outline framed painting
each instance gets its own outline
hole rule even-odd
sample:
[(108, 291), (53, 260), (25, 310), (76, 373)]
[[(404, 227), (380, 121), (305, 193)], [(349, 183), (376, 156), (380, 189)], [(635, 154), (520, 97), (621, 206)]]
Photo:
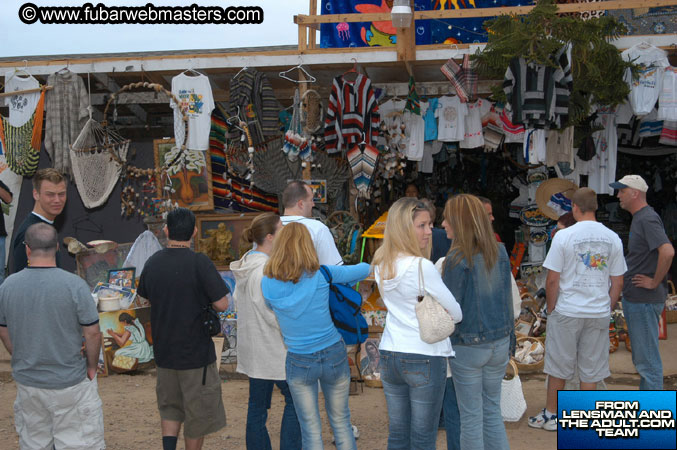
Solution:
[(109, 270), (108, 275), (108, 283), (120, 287), (132, 289), (136, 288), (135, 281), (135, 267), (130, 267), (128, 268), (122, 268)]
[(244, 213), (240, 214), (206, 215), (197, 216), (197, 237), (195, 241), (195, 248), (197, 252), (201, 252), (207, 255), (214, 263), (217, 269), (221, 271), (227, 271), (231, 262), (239, 259), (244, 250), (240, 248), (240, 239), (244, 228), (250, 224), (254, 217), (262, 213)]
[(94, 248), (81, 251), (75, 256), (77, 275), (84, 279), (92, 290), (99, 282), (107, 283), (110, 270), (122, 267), (127, 256), (133, 244), (134, 243), (124, 243), (103, 253), (98, 253)]
[(112, 370), (119, 373), (151, 367), (154, 359), (151, 330), (150, 313), (150, 307), (145, 308), (127, 309), (99, 313), (99, 321), (100, 329), (103, 335), (103, 354), (104, 364), (108, 371)]
[[(207, 157), (207, 152), (198, 150), (190, 150), (186, 149), (175, 163), (169, 168), (167, 173), (171, 182), (170, 198), (181, 206), (194, 211), (208, 211), (214, 209), (212, 181), (211, 158)], [(154, 146), (155, 166), (159, 168), (175, 160), (180, 150), (176, 145), (174, 139), (157, 139), (153, 141)], [(158, 197), (163, 197), (163, 190), (166, 184), (163, 180), (157, 180)]]

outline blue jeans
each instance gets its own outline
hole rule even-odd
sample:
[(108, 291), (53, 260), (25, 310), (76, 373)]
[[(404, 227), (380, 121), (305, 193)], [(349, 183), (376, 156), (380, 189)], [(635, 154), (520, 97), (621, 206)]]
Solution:
[(498, 340), (476, 345), (454, 345), (455, 358), (451, 359), (451, 367), (461, 421), (460, 445), (465, 450), (510, 450), (500, 408), (501, 384), (509, 358), (509, 336)]
[(443, 412), (447, 444), (447, 450), (460, 450), (460, 415), (453, 380), (450, 376), (446, 380), (446, 386), (443, 403)]
[[(6, 270), (5, 262), (6, 256), (6, 237), (2, 236), (4, 237), (0, 237), (0, 262), (1, 260), (0, 267), (0, 286), (4, 282)], [(0, 220), (3, 220), (1, 216)]]
[(280, 450), (296, 450), (301, 448), (301, 433), (292, 397), (287, 383), (282, 380), (270, 380), (249, 378), (249, 397), (246, 430), (246, 445), (248, 450), (271, 450), (270, 438), (266, 426), (266, 422), (271, 403), (273, 389), (276, 384), (285, 398), (285, 406), (281, 424), (280, 445)]
[(356, 445), (350, 422), (350, 413), (348, 400), (350, 383), (350, 372), (345, 345), (342, 340), (324, 349), (311, 354), (299, 354), (288, 352), (286, 360), (286, 369), (287, 381), (292, 395), (302, 434), (302, 449), (307, 450), (315, 450), (323, 448), (320, 416), (318, 402), (318, 379), (321, 386), (325, 400), (325, 407), (334, 435), (337, 450), (356, 450)]
[(622, 299), (624, 313), (632, 348), (632, 361), (641, 378), (639, 388), (641, 390), (663, 390), (663, 370), (661, 356), (659, 350), (658, 329), (659, 319), (664, 307), (664, 303), (635, 303)]
[(388, 450), (405, 449), (435, 450), (439, 418), (442, 405), (447, 361), (447, 357), (395, 352), (382, 350), (380, 360), (381, 379), (388, 409), (389, 425)]

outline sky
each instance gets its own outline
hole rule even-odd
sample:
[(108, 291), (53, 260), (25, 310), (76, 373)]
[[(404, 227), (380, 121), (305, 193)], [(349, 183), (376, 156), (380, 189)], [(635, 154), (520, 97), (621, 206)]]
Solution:
[[(230, 48), (298, 44), (298, 28), (292, 21), (295, 14), (309, 14), (309, 0), (104, 0), (0, 0), (0, 57), (94, 53), (105, 53), (197, 49)], [(26, 3), (32, 3), (37, 6), (80, 6), (90, 2), (94, 5), (101, 3), (107, 6), (142, 6), (152, 2), (155, 6), (188, 6), (194, 4), (201, 6), (260, 6), (264, 12), (263, 24), (237, 25), (142, 25), (120, 24), (94, 25), (76, 24), (64, 25), (35, 23), (28, 25), (19, 20), (19, 8)]]

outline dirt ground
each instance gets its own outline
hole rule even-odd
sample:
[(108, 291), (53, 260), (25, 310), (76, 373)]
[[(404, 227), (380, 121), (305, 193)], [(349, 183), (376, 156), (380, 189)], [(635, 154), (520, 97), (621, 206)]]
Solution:
[[(155, 369), (129, 375), (113, 375), (99, 379), (99, 391), (103, 401), (106, 444), (109, 449), (120, 450), (134, 450), (161, 449), (160, 421), (156, 406), (155, 387), (156, 378)], [(544, 405), (546, 392), (545, 387), (545, 374), (520, 374), (528, 409), (519, 422), (505, 424), (512, 450), (553, 450), (557, 448), (557, 434), (528, 427), (527, 416), (536, 414)], [(205, 449), (244, 449), (248, 391), (248, 381), (230, 378), (227, 367), (222, 366), (221, 371), (223, 380), (222, 391), (228, 424), (225, 428), (205, 439)], [(384, 450), (387, 446), (387, 410), (382, 389), (365, 387), (360, 394), (349, 397), (352, 423), (358, 426), (360, 434), (358, 445), (359, 450)], [(8, 355), (0, 347), (0, 450), (18, 449), (18, 441), (14, 426), (12, 406), (16, 395), (16, 385), (12, 379)], [(636, 390), (640, 380), (632, 365), (630, 353), (622, 346), (609, 357), (612, 376), (606, 380), (608, 390)], [(665, 378), (664, 390), (677, 390), (677, 354), (674, 350), (677, 343), (677, 324), (668, 324), (668, 340), (659, 341)], [(269, 415), (268, 426), (273, 448), (279, 448), (279, 433), (284, 401), (279, 391), (275, 390)], [(321, 404), (324, 443), (327, 449), (333, 449), (331, 430)], [(446, 449), (446, 436), (443, 429), (438, 432), (437, 449)]]
[[(161, 449), (161, 437), (155, 395), (155, 370), (133, 375), (113, 375), (99, 379), (99, 390), (104, 406), (105, 436), (108, 450), (130, 450)], [(361, 393), (350, 397), (351, 421), (358, 426), (360, 433), (357, 448), (367, 450), (381, 450), (387, 447), (387, 412), (382, 389), (365, 387)], [(556, 433), (532, 429), (527, 426), (526, 417), (535, 413), (542, 407), (545, 396), (545, 377), (541, 374), (521, 376), (528, 408), (527, 412), (519, 423), (505, 423), (511, 446), (513, 450), (556, 449)], [(224, 429), (206, 438), (204, 449), (244, 449), (248, 390), (248, 383), (244, 380), (225, 380), (221, 384), (228, 424)], [(14, 428), (12, 405), (16, 394), (16, 385), (6, 373), (0, 385), (0, 445), (5, 450), (18, 448), (18, 440)], [(273, 448), (279, 448), (279, 433), (284, 401), (279, 391), (275, 390), (268, 421)], [(630, 375), (607, 380), (610, 389), (637, 389), (638, 377)], [(331, 430), (322, 407), (323, 435), (326, 448), (333, 448)], [(439, 430), (437, 448), (446, 449), (445, 430)], [(183, 449), (183, 442), (178, 446)]]

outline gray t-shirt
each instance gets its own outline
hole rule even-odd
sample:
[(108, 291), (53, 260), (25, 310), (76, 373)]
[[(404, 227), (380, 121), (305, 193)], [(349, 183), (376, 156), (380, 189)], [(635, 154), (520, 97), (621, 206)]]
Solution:
[(637, 274), (643, 274), (653, 278), (657, 267), (658, 257), (658, 247), (670, 242), (665, 232), (663, 224), (659, 216), (652, 207), (646, 206), (633, 215), (628, 243), (628, 251), (626, 255), (626, 262), (628, 269), (624, 276), (623, 296), (626, 301), (644, 303), (660, 303), (666, 301), (667, 291), (667, 279), (663, 280), (656, 289), (650, 290), (634, 286), (632, 282), (632, 277)]
[(98, 323), (98, 313), (87, 284), (80, 277), (58, 268), (35, 268), (29, 267), (8, 277), (0, 287), (0, 326), (7, 326), (13, 349), (11, 362), (13, 376), (16, 382), (28, 386), (45, 389), (63, 389), (81, 382), (86, 376), (86, 361), (81, 352), (83, 337), (82, 327)]

